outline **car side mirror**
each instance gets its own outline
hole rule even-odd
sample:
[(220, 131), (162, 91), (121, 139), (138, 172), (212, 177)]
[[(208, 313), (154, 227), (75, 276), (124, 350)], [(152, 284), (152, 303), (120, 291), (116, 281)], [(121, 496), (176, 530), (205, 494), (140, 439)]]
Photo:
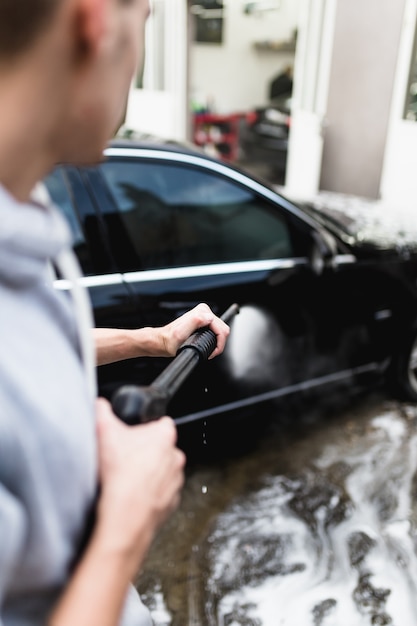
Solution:
[(312, 271), (317, 275), (321, 275), (325, 268), (333, 266), (334, 259), (337, 253), (337, 245), (335, 240), (330, 234), (323, 230), (316, 230), (312, 232), (313, 240), (309, 258)]

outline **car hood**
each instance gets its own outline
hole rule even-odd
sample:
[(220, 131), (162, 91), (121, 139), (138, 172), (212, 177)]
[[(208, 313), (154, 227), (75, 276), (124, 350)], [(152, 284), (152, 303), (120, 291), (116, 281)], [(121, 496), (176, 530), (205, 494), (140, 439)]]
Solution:
[(302, 208), (349, 246), (362, 250), (369, 249), (384, 251), (394, 250), (417, 254), (417, 208), (413, 209), (409, 207), (396, 207), (382, 202), (329, 193), (321, 193), (311, 201), (302, 204)]

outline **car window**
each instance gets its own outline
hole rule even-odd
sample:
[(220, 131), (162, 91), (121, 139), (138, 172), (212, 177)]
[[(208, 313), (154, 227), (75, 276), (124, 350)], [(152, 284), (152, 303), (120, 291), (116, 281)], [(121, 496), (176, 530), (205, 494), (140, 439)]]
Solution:
[[(286, 220), (274, 207), (251, 191), (217, 174), (200, 170), (186, 165), (116, 160), (105, 162), (100, 166), (117, 208), (118, 218), (123, 226), (123, 238), (118, 245), (135, 251), (126, 263), (126, 254), (119, 255), (123, 260), (123, 270), (169, 267), (288, 257), (293, 255), (292, 245)], [(110, 218), (114, 224), (114, 215)]]
[(75, 207), (72, 196), (69, 191), (70, 187), (67, 181), (66, 176), (62, 168), (58, 166), (44, 181), (52, 200), (61, 211), (69, 225), (71, 231), (74, 249), (84, 274), (89, 275), (96, 273), (99, 269), (94, 259), (88, 244)]

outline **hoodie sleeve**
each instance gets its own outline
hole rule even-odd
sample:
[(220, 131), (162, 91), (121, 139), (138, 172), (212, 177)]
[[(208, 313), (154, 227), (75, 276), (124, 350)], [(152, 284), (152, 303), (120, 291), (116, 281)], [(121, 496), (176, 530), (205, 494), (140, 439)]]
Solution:
[[(25, 512), (21, 503), (0, 483), (0, 535), (1, 539), (0, 544), (0, 606), (2, 608), (9, 587), (13, 584), (12, 577), (17, 564), (24, 544), (25, 530), (27, 525)], [(0, 608), (0, 626), (3, 624), (2, 615), (2, 609)]]

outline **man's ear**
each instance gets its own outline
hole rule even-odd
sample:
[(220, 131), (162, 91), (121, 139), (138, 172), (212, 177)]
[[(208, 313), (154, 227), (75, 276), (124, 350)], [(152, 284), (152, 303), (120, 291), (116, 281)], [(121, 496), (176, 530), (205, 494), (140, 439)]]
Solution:
[(99, 47), (105, 32), (111, 0), (74, 0), (74, 4), (76, 8), (75, 28), (77, 41), (79, 42), (79, 49), (80, 57), (93, 52)]

